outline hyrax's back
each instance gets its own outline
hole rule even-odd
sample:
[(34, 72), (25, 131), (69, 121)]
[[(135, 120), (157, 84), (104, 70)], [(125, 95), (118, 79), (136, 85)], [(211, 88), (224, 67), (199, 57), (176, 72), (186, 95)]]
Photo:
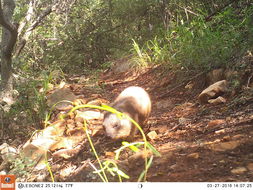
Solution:
[(132, 113), (131, 112), (139, 114), (141, 121), (136, 121), (139, 122), (143, 122), (149, 115), (151, 111), (151, 103), (150, 98), (148, 94), (143, 88), (135, 86), (131, 86), (122, 91), (118, 97), (116, 99), (114, 103), (115, 106), (123, 104), (125, 106), (125, 110), (122, 110), (130, 113)]
[[(120, 94), (113, 103), (112, 106), (113, 107), (119, 111), (124, 113), (128, 115), (138, 123), (142, 126), (143, 123), (148, 117), (151, 111), (151, 102), (150, 98), (148, 94), (143, 88), (134, 86), (131, 86), (122, 91)], [(124, 139), (130, 136), (133, 136), (135, 132), (136, 127), (130, 121), (126, 119), (122, 119), (120, 120), (116, 115), (111, 113), (107, 113), (104, 117), (104, 121), (103, 125), (104, 125), (106, 132), (107, 135), (114, 139), (120, 139), (118, 138)]]

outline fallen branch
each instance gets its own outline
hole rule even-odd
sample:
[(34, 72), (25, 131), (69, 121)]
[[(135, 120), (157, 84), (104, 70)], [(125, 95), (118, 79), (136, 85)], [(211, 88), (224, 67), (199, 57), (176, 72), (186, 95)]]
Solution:
[(239, 1), (237, 0), (231, 0), (231, 1), (227, 3), (223, 6), (219, 8), (219, 9), (207, 16), (205, 19), (206, 22), (211, 21), (213, 16), (217, 15), (219, 13), (227, 7), (236, 1)]

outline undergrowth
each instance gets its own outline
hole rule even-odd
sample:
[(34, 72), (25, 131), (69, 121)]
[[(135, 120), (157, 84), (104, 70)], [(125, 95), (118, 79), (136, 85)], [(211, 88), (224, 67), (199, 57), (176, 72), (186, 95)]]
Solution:
[(182, 68), (188, 70), (208, 70), (222, 67), (224, 68), (233, 66), (233, 59), (244, 54), (253, 43), (252, 38), (249, 40), (249, 36), (252, 31), (251, 15), (252, 7), (243, 10), (246, 16), (242, 19), (237, 13), (235, 9), (228, 7), (224, 11), (213, 17), (212, 21), (208, 22), (206, 21), (204, 16), (199, 16), (194, 18), (190, 21), (186, 22), (182, 20), (179, 22), (171, 22), (171, 27), (167, 30), (162, 31), (161, 33), (154, 38), (148, 41), (141, 47), (134, 41), (133, 46), (135, 50), (135, 54), (138, 58), (140, 63), (164, 64), (169, 69), (173, 69), (177, 70)]

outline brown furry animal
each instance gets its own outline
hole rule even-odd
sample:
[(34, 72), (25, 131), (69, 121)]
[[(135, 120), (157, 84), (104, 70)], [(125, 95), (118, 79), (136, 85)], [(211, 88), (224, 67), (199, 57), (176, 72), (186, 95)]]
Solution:
[[(143, 88), (134, 86), (131, 86), (122, 91), (118, 97), (116, 99), (111, 106), (112, 107), (121, 112), (126, 114), (136, 121), (140, 126), (142, 126), (144, 122), (148, 117), (151, 111), (151, 102), (150, 98), (148, 94)], [(127, 139), (131, 140), (134, 136), (136, 132), (136, 127), (129, 119), (125, 118), (119, 119), (116, 114), (110, 113), (112, 112), (107, 112), (104, 116), (104, 118), (103, 125), (107, 135), (108, 136), (115, 140), (120, 139)]]

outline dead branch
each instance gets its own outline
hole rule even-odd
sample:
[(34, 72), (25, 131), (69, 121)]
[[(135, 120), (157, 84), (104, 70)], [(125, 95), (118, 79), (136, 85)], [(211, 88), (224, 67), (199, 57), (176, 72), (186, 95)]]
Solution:
[(26, 44), (27, 41), (31, 33), (43, 20), (43, 19), (51, 13), (53, 9), (53, 5), (50, 5), (47, 9), (43, 11), (41, 15), (39, 16), (38, 17), (25, 32), (25, 33), (18, 46), (15, 53), (15, 57), (18, 57), (20, 54), (22, 50)]

